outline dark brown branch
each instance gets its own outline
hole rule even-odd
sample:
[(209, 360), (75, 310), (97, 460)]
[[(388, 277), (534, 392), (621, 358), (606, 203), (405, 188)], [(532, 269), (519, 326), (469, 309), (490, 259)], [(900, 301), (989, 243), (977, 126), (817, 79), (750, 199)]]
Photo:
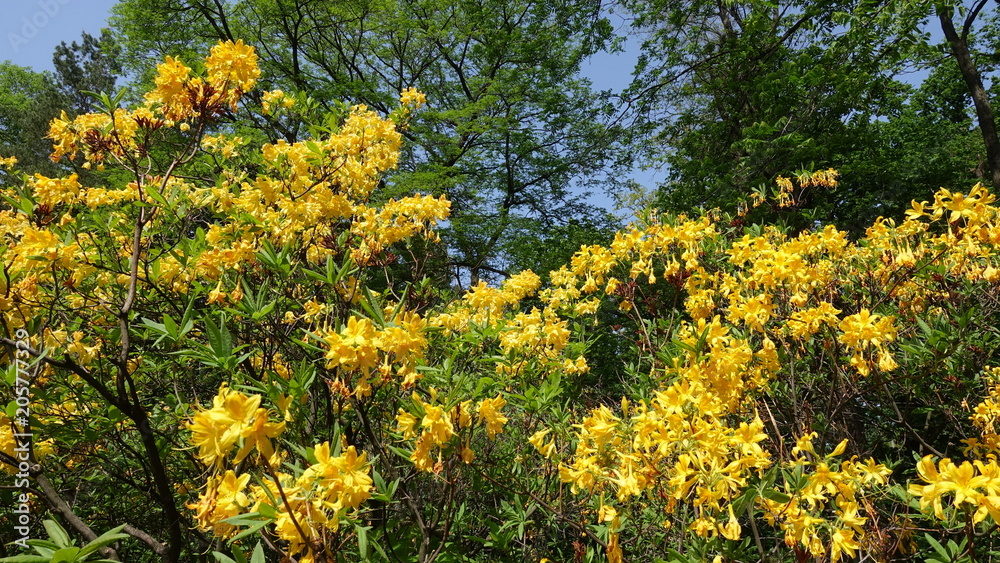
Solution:
[(983, 138), (987, 155), (987, 163), (990, 169), (990, 177), (993, 187), (1000, 186), (1000, 140), (998, 136), (995, 119), (988, 93), (983, 84), (980, 73), (971, 56), (963, 29), (963, 36), (959, 36), (955, 28), (949, 13), (942, 7), (938, 12), (938, 18), (945, 36), (949, 43), (953, 54), (973, 101), (976, 111), (981, 134)]

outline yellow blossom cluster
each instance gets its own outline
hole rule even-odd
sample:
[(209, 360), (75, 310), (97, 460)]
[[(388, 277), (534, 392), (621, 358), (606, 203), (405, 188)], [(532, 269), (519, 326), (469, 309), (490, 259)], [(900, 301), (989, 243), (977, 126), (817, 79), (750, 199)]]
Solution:
[(40, 174), (36, 174), (32, 180), (32, 185), (34, 194), (38, 203), (46, 206), (53, 207), (57, 204), (62, 203), (74, 203), (79, 196), (81, 191), (81, 186), (78, 180), (78, 175), (74, 173), (68, 177), (63, 179), (54, 179), (45, 177)]
[(402, 106), (418, 109), (426, 104), (427, 102), (425, 95), (416, 89), (411, 87), (404, 90), (400, 96), (400, 102)]
[(494, 439), (508, 421), (501, 411), (507, 401), (501, 396), (484, 399), (474, 408), (472, 400), (465, 400), (451, 406), (440, 403), (437, 390), (432, 387), (429, 392), (430, 401), (424, 401), (418, 393), (412, 393), (413, 411), (400, 408), (396, 418), (396, 431), (400, 433), (404, 441), (413, 440), (413, 450), (410, 459), (420, 471), (438, 473), (442, 470), (445, 456), (456, 453), (466, 465), (474, 460), (475, 454), (471, 446), (472, 432), (477, 422), (486, 427), (489, 438)]
[(280, 109), (287, 109), (295, 106), (295, 99), (291, 97), (281, 90), (273, 90), (264, 93), (262, 96), (262, 114), (269, 115), (274, 113)]
[(290, 555), (298, 555), (298, 561), (312, 561), (316, 554), (322, 553), (329, 533), (338, 531), (341, 519), (350, 511), (357, 509), (370, 497), (373, 485), (366, 453), (359, 454), (354, 446), (343, 446), (340, 452), (331, 452), (330, 442), (317, 443), (312, 452), (315, 461), (296, 475), (277, 471), (287, 454), (274, 448), (270, 441), (284, 430), (285, 422), (270, 423), (266, 409), (260, 407), (260, 395), (248, 396), (222, 386), (211, 408), (197, 412), (187, 426), (192, 444), (199, 447), (198, 458), (215, 469), (220, 469), (232, 448), (241, 445), (232, 463), (246, 470), (246, 464), (240, 464), (255, 447), (260, 453), (259, 459), (266, 472), (262, 485), (250, 485), (251, 473), (238, 474), (230, 469), (210, 477), (197, 500), (187, 505), (193, 511), (199, 528), (220, 537), (232, 537), (240, 529), (225, 520), (242, 514), (259, 513), (266, 504), (275, 536), (288, 542)]
[[(742, 495), (750, 477), (758, 476), (771, 465), (770, 455), (759, 444), (768, 437), (762, 432), (763, 424), (759, 418), (734, 428), (728, 426), (706, 402), (699, 405), (698, 391), (682, 381), (665, 390), (657, 392), (652, 400), (639, 402), (630, 411), (628, 402), (623, 400), (623, 414), (632, 416), (624, 419), (615, 416), (607, 406), (595, 409), (583, 420), (575, 437), (577, 445), (571, 459), (559, 465), (560, 480), (571, 484), (572, 491), (585, 491), (593, 495), (611, 486), (621, 503), (642, 495), (666, 500), (665, 513), (676, 514), (680, 505), (693, 507), (692, 531), (703, 538), (721, 535), (730, 539), (739, 539), (739, 529), (732, 517), (725, 524), (718, 519), (737, 496)], [(555, 455), (552, 448), (542, 443), (542, 435), (535, 434), (536, 449), (549, 456)]]
[[(464, 293), (461, 299), (442, 312), (429, 318), (429, 325), (444, 328), (446, 334), (467, 332), (476, 327), (497, 329), (500, 348), (504, 354), (504, 360), (496, 363), (497, 374), (517, 375), (530, 367), (537, 367), (539, 373), (544, 374), (558, 371), (571, 374), (585, 373), (590, 369), (585, 356), (567, 357), (571, 336), (568, 319), (551, 306), (540, 309), (535, 307), (526, 312), (518, 309), (523, 299), (535, 295), (541, 285), (541, 279), (534, 273), (527, 269), (508, 278), (498, 287), (493, 287), (481, 281)], [(597, 309), (592, 309), (586, 314), (591, 314)]]
[(239, 155), (239, 148), (246, 143), (244, 137), (221, 134), (217, 135), (207, 135), (201, 138), (201, 147), (205, 150), (219, 155), (224, 159), (230, 159)]
[[(371, 374), (376, 371), (383, 382), (394, 375), (399, 376), (404, 387), (411, 387), (418, 380), (420, 375), (416, 368), (418, 362), (423, 358), (427, 345), (426, 335), (427, 323), (418, 313), (407, 311), (396, 311), (394, 316), (389, 316), (384, 327), (378, 327), (369, 319), (351, 315), (345, 326), (338, 330), (324, 330), (321, 336), (328, 350), (325, 356), (328, 368), (339, 368), (341, 376), (346, 379), (352, 371), (360, 376), (353, 383), (353, 394), (358, 397), (367, 397), (371, 391)], [(389, 310), (390, 315), (395, 311)]]
[(898, 366), (885, 347), (887, 343), (895, 340), (896, 330), (893, 324), (894, 318), (870, 314), (870, 310), (862, 308), (859, 313), (845, 317), (839, 325), (842, 333), (838, 339), (854, 352), (850, 360), (851, 365), (855, 366), (861, 375), (868, 375), (870, 371), (871, 361), (866, 359), (863, 353), (869, 349), (873, 349), (879, 355), (877, 364), (882, 371), (892, 371)]
[[(631, 405), (623, 399), (622, 418), (616, 417), (607, 406), (596, 409), (577, 426), (579, 430), (574, 437), (577, 445), (572, 457), (559, 465), (560, 480), (571, 484), (573, 490), (595, 493), (611, 486), (621, 503), (642, 495), (666, 499), (665, 512), (675, 514), (680, 505), (688, 505), (695, 511), (690, 530), (702, 537), (740, 538), (740, 528), (732, 514), (724, 521), (719, 518), (731, 510), (731, 503), (744, 492), (749, 481), (771, 466), (770, 454), (760, 446), (766, 438), (760, 418), (731, 427), (726, 421), (732, 414), (739, 413), (745, 395), (763, 386), (778, 366), (773, 343), (754, 351), (746, 340), (732, 337), (717, 315), (711, 322), (702, 319), (681, 329), (680, 339), (691, 346), (691, 352), (666, 369), (671, 381), (649, 399)], [(543, 442), (544, 434), (535, 434), (533, 446), (547, 457), (555, 456), (554, 446)], [(697, 349), (699, 341), (704, 349)]]
[(239, 40), (222, 42), (212, 48), (210, 55), (205, 60), (206, 78), (191, 76), (192, 69), (175, 57), (169, 57), (157, 67), (156, 88), (145, 95), (147, 104), (158, 111), (168, 121), (179, 121), (194, 117), (208, 117), (227, 107), (235, 109), (240, 97), (254, 86), (260, 74), (254, 49)]
[(618, 291), (622, 279), (611, 274), (616, 269), (626, 271), (629, 279), (636, 280), (643, 276), (651, 285), (660, 277), (666, 278), (699, 268), (698, 259), (703, 251), (703, 242), (718, 234), (708, 216), (692, 221), (682, 216), (673, 224), (666, 222), (653, 223), (644, 229), (633, 227), (626, 232), (617, 233), (609, 248), (594, 246), (584, 246), (573, 257), (570, 266), (551, 273), (552, 287), (541, 292), (540, 297), (551, 307), (558, 310), (584, 296), (602, 292), (619, 296), (619, 307), (623, 310), (630, 310), (634, 304), (630, 296)]
[[(214, 187), (202, 189), (196, 197), (198, 202), (232, 218), (229, 224), (212, 226), (206, 239), (214, 248), (201, 256), (198, 262), (199, 272), (214, 279), (226, 270), (237, 269), (255, 261), (255, 254), (266, 239), (278, 246), (294, 243), (304, 245), (309, 262), (322, 262), (328, 257), (350, 256), (360, 267), (392, 262), (390, 246), (417, 235), (429, 235), (433, 226), (448, 217), (450, 204), (444, 197), (415, 196), (389, 201), (376, 209), (365, 203), (377, 186), (382, 173), (396, 166), (401, 138), (393, 120), (383, 118), (363, 106), (355, 106), (339, 130), (327, 137), (292, 143), (281, 140), (261, 147), (265, 170), (252, 180), (235, 177)], [(211, 145), (224, 154), (235, 151), (236, 140), (213, 140)], [(345, 231), (350, 235), (344, 242), (337, 239)]]
[[(811, 172), (804, 170), (800, 172), (793, 178), (779, 176), (775, 179), (777, 190), (771, 194), (777, 207), (782, 208), (792, 207), (798, 203), (808, 189), (816, 187), (835, 188), (838, 182), (839, 173), (833, 169)], [(756, 208), (763, 204), (768, 198), (765, 189), (761, 188), (754, 191), (751, 199), (752, 207)], [(745, 215), (748, 210), (744, 204), (740, 210), (740, 215)], [(798, 183), (798, 194), (793, 179)]]
[(449, 331), (466, 332), (471, 325), (488, 326), (503, 319), (505, 312), (526, 297), (534, 295), (542, 283), (540, 278), (529, 269), (507, 279), (498, 287), (492, 287), (482, 280), (463, 294), (461, 301), (446, 311), (435, 316), (430, 321), (432, 325), (443, 327)]
[(849, 460), (837, 461), (849, 445), (845, 439), (824, 457), (816, 453), (813, 440), (818, 436), (813, 432), (799, 437), (793, 450), (794, 460), (787, 463), (785, 469), (785, 480), (782, 486), (762, 495), (758, 501), (764, 510), (764, 519), (785, 532), (785, 544), (791, 547), (800, 545), (814, 557), (821, 557), (828, 554), (833, 563), (846, 556), (853, 557), (860, 546), (859, 542), (865, 535), (864, 525), (867, 519), (859, 514), (861, 510), (860, 495), (875, 485), (885, 485), (892, 471), (871, 459), (861, 463), (856, 457)]
[(199, 448), (197, 456), (205, 465), (212, 467), (220, 466), (235, 446), (240, 446), (232, 463), (238, 463), (248, 456), (256, 447), (264, 457), (270, 457), (275, 453), (271, 440), (283, 433), (285, 426), (284, 422), (270, 423), (268, 411), (260, 406), (261, 395), (247, 395), (230, 389), (223, 383), (214, 399), (212, 408), (198, 412), (186, 426), (191, 432), (191, 442)]
[(980, 432), (980, 437), (963, 440), (968, 446), (969, 451), (1000, 454), (1000, 367), (987, 367), (985, 371), (985, 377), (988, 387), (988, 396), (974, 408), (970, 417), (973, 424)]
[(949, 458), (941, 459), (936, 467), (932, 455), (925, 456), (917, 465), (917, 470), (920, 477), (927, 485), (911, 484), (908, 492), (918, 498), (922, 511), (932, 507), (935, 517), (941, 520), (946, 520), (942, 500), (945, 495), (953, 496), (951, 504), (957, 511), (967, 507), (972, 513), (972, 523), (980, 523), (988, 517), (996, 523), (1000, 523), (1000, 466), (997, 462), (996, 456), (991, 454), (985, 462), (981, 460), (965, 461), (957, 465)]
[(50, 123), (48, 138), (53, 141), (53, 151), (50, 157), (55, 163), (67, 154), (73, 160), (82, 149), (85, 159), (84, 168), (90, 168), (94, 163), (101, 167), (109, 160), (131, 156), (137, 153), (141, 139), (136, 137), (140, 130), (155, 130), (162, 126), (162, 122), (147, 108), (143, 107), (132, 111), (119, 108), (110, 113), (91, 113), (78, 115), (71, 120), (64, 111)]
[(237, 476), (232, 470), (228, 470), (222, 475), (213, 475), (208, 478), (205, 491), (201, 494), (197, 503), (188, 504), (188, 508), (196, 511), (195, 518), (199, 528), (205, 531), (210, 531), (215, 535), (221, 537), (230, 537), (238, 531), (237, 527), (223, 520), (237, 516), (244, 512), (251, 505), (251, 501), (244, 491), (252, 475), (248, 473)]

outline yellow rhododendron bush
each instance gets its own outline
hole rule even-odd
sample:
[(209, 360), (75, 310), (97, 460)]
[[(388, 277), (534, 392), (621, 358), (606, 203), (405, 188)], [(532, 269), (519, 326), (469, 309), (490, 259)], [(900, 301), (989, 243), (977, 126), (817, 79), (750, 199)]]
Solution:
[[(857, 241), (830, 225), (795, 231), (711, 213), (693, 217), (646, 213), (603, 245), (583, 246), (563, 268), (541, 275), (527, 271), (464, 289), (425, 275), (442, 254), (434, 227), (449, 218), (450, 202), (424, 193), (392, 200), (385, 195), (408, 126), (430, 102), (413, 87), (399, 93), (399, 107), (386, 116), (358, 104), (318, 117), (316, 103), (300, 93), (254, 92), (260, 76), (253, 47), (224, 41), (201, 62), (168, 57), (157, 69), (153, 87), (134, 108), (102, 95), (95, 112), (52, 121), (53, 159), (67, 171), (57, 179), (34, 175), (2, 188), (0, 307), (5, 412), (0, 415), (0, 462), (14, 483), (3, 491), (0, 528), (14, 530), (21, 494), (36, 524), (47, 514), (85, 543), (118, 525), (128, 537), (103, 545), (101, 556), (126, 561), (783, 561), (900, 560), (933, 555), (982, 560), (995, 546), (1000, 512), (1000, 363), (997, 346), (1000, 225), (993, 195), (980, 185), (963, 194), (941, 190), (894, 220), (880, 219)], [(774, 194), (755, 193), (751, 205), (789, 209), (802, 191), (836, 187), (834, 170), (779, 177)], [(287, 138), (265, 139), (243, 126), (247, 117), (291, 124)]]

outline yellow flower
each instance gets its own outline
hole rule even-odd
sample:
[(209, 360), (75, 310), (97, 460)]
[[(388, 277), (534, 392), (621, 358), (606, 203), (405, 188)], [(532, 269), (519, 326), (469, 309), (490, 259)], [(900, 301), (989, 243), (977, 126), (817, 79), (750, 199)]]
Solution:
[(415, 425), (417, 421), (416, 417), (400, 408), (396, 417), (397, 425), (397, 431), (403, 433), (403, 438), (408, 439), (416, 437)]
[(454, 434), (454, 427), (448, 415), (442, 407), (425, 403), (423, 406), (425, 413), (421, 423), (425, 435), (431, 436), (436, 444), (442, 445), (449, 441)]
[(849, 557), (853, 557), (855, 553), (860, 547), (854, 536), (856, 532), (852, 529), (838, 529), (834, 531), (831, 537), (830, 554), (831, 563), (835, 563), (840, 560), (843, 553)]
[(329, 441), (315, 446), (314, 454), (318, 462), (310, 466), (299, 479), (299, 483), (304, 487), (311, 485), (315, 487), (319, 496), (324, 499), (325, 506), (335, 512), (345, 509), (354, 509), (370, 497), (373, 481), (369, 475), (370, 467), (367, 462), (365, 453), (358, 455), (354, 446), (349, 446), (339, 457), (331, 457)]
[(190, 423), (186, 424), (186, 428), (192, 432), (191, 442), (199, 448), (198, 458), (208, 466), (217, 466), (229, 454), (238, 441), (243, 440), (243, 444), (233, 462), (238, 463), (256, 447), (268, 458), (274, 453), (269, 439), (278, 436), (284, 429), (285, 423), (270, 423), (266, 410), (259, 407), (262, 398), (258, 395), (247, 395), (231, 390), (223, 383), (213, 402), (213, 408), (197, 412)]
[(623, 559), (623, 554), (619, 542), (619, 533), (610, 533), (606, 551), (609, 563), (622, 563)]
[(149, 104), (159, 104), (164, 116), (168, 119), (176, 121), (187, 117), (192, 109), (192, 101), (187, 87), (191, 72), (191, 68), (183, 64), (180, 60), (168, 55), (164, 62), (157, 66), (157, 75), (155, 79), (156, 88), (144, 96)]
[(433, 438), (429, 434), (424, 433), (417, 439), (414, 451), (410, 458), (416, 468), (423, 471), (430, 472), (434, 469), (434, 462), (430, 455), (431, 448), (433, 447)]
[(467, 428), (471, 426), (472, 422), (471, 408), (472, 400), (466, 400), (459, 404), (459, 428)]
[(555, 443), (551, 442), (545, 445), (545, 438), (551, 430), (549, 429), (544, 429), (534, 433), (529, 439), (529, 443), (542, 455), (547, 458), (551, 458), (555, 453)]
[(741, 536), (742, 530), (741, 526), (735, 516), (733, 510), (731, 503), (728, 507), (728, 511), (729, 519), (726, 524), (719, 526), (719, 534), (729, 540), (734, 541), (738, 541)]
[(994, 518), (998, 515), (995, 500), (1000, 490), (1000, 468), (993, 457), (987, 464), (977, 460), (975, 465), (966, 460), (957, 466), (948, 458), (942, 459), (936, 468), (932, 456), (927, 455), (917, 465), (918, 474), (927, 485), (910, 484), (909, 493), (919, 498), (921, 510), (932, 507), (936, 518), (945, 520), (942, 502), (943, 494), (954, 494), (952, 505), (958, 510), (966, 503), (976, 510), (973, 518), (977, 523), (989, 515)]
[(478, 408), (478, 415), (480, 420), (486, 424), (488, 434), (491, 439), (495, 438), (496, 434), (502, 431), (503, 426), (508, 422), (507, 418), (499, 412), (507, 402), (499, 395), (495, 398), (481, 401)]
[(861, 349), (871, 346), (880, 347), (883, 343), (895, 340), (896, 331), (893, 325), (894, 317), (885, 317), (875, 314), (871, 314), (868, 309), (863, 309), (858, 313), (844, 318), (839, 327), (843, 333), (839, 338), (840, 342), (857, 349)]
[(30, 181), (35, 196), (40, 204), (53, 206), (59, 203), (65, 203), (70, 204), (75, 202), (79, 197), (81, 193), (81, 186), (78, 180), (78, 175), (75, 173), (64, 179), (58, 179), (48, 178), (37, 173)]
[(210, 291), (209, 295), (206, 301), (207, 304), (224, 303), (226, 298), (226, 294), (223, 290), (221, 281), (219, 281), (214, 289)]
[(818, 434), (815, 432), (805, 434), (796, 440), (798, 441), (792, 451), (793, 455), (798, 456), (800, 452), (806, 452), (815, 456), (817, 455), (812, 444), (812, 439), (816, 438)]
[(414, 109), (418, 109), (426, 104), (426, 98), (424, 94), (412, 87), (410, 87), (403, 91), (400, 96), (400, 105), (412, 107)]
[(266, 91), (262, 96), (262, 109), (264, 115), (268, 115), (273, 112), (273, 107), (276, 105), (280, 105), (280, 107), (287, 108), (293, 106), (295, 101), (294, 98), (289, 97), (281, 90)]
[(198, 502), (187, 504), (188, 508), (196, 511), (195, 517), (200, 529), (206, 531), (211, 530), (216, 536), (225, 537), (233, 535), (238, 531), (237, 527), (222, 521), (237, 516), (252, 503), (243, 491), (250, 479), (250, 474), (236, 475), (232, 470), (228, 470), (222, 477), (210, 477), (205, 492), (200, 495)]
[(243, 445), (237, 453), (234, 459), (234, 463), (239, 463), (256, 447), (264, 457), (269, 458), (274, 454), (270, 439), (276, 438), (284, 431), (285, 422), (274, 423), (270, 422), (267, 410), (259, 408), (255, 411), (252, 423), (248, 426), (241, 429), (240, 436), (243, 440)]
[(245, 92), (252, 89), (260, 75), (260, 71), (257, 65), (258, 58), (252, 46), (245, 45), (240, 39), (235, 42), (229, 41), (222, 42), (213, 47), (210, 54), (205, 61), (205, 66), (209, 81), (216, 89), (222, 90), (230, 89)]

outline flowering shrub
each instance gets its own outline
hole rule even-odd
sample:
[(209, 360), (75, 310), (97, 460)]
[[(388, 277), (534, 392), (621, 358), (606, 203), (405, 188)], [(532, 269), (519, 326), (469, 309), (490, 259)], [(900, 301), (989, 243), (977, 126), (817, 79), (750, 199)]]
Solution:
[[(52, 511), (83, 539), (122, 524), (130, 539), (104, 549), (124, 560), (243, 560), (248, 552), (298, 562), (356, 560), (702, 561), (905, 558), (958, 537), (971, 558), (997, 546), (988, 532), (1000, 515), (996, 369), (1000, 226), (993, 195), (979, 185), (966, 194), (939, 191), (932, 202), (914, 203), (903, 221), (878, 220), (859, 241), (829, 225), (794, 233), (711, 214), (695, 217), (648, 214), (603, 245), (584, 246), (545, 282), (532, 271), (513, 275), (496, 288), (480, 282), (465, 292), (437, 285), (424, 276), (438, 223), (448, 218), (449, 202), (425, 194), (385, 200), (379, 182), (396, 164), (406, 122), (428, 101), (411, 87), (400, 94), (400, 107), (387, 117), (357, 105), (301, 140), (261, 140), (234, 132), (234, 117), (244, 111), (266, 120), (297, 111), (302, 96), (275, 91), (247, 100), (259, 77), (253, 48), (231, 41), (214, 47), (197, 72), (175, 57), (165, 60), (143, 105), (129, 110), (105, 96), (101, 112), (52, 121), (53, 158), (67, 166), (65, 178), (33, 177), (2, 189), (0, 311), (6, 365), (12, 365), (25, 332), (32, 368), (8, 370), (0, 454), (8, 473), (18, 473), (19, 434), (36, 436), (29, 453), (34, 509)], [(835, 171), (778, 179), (777, 205), (790, 207), (803, 190), (835, 187)], [(31, 386), (32, 415), (19, 416), (15, 389)]]

